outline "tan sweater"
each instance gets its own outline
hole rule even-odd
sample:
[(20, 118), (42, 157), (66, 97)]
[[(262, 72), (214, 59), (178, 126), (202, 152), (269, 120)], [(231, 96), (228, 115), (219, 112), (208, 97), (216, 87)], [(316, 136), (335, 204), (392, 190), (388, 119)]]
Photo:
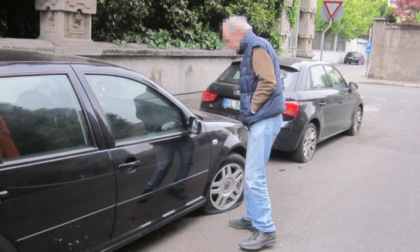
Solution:
[(260, 107), (267, 101), (276, 88), (276, 80), (274, 68), (273, 63), (268, 53), (264, 51), (261, 47), (255, 47), (253, 51), (252, 60), (252, 65), (254, 73), (258, 79), (258, 84), (255, 92), (251, 101), (251, 110), (256, 113)]

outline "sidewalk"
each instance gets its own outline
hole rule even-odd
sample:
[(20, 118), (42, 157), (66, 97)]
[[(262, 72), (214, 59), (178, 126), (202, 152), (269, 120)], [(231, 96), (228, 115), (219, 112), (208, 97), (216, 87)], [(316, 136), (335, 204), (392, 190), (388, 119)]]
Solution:
[(360, 76), (356, 76), (352, 78), (352, 81), (356, 83), (357, 84), (365, 84), (380, 85), (393, 86), (397, 86), (411, 88), (420, 88), (420, 79), (419, 82), (397, 81), (390, 80), (374, 79), (369, 78)]
[(195, 92), (197, 93), (180, 94), (174, 95), (177, 99), (181, 101), (187, 108), (194, 110), (199, 110), (200, 107), (201, 99), (202, 92)]

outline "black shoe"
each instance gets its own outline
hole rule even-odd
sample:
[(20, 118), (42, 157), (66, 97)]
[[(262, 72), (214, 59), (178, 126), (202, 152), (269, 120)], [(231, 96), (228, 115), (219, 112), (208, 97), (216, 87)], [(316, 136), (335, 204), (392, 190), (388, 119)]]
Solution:
[(276, 236), (276, 232), (273, 232), (267, 233), (257, 230), (255, 230), (250, 238), (240, 243), (239, 244), (240, 247), (245, 250), (259, 250), (263, 248), (270, 247), (274, 246), (277, 240)]
[(254, 229), (252, 225), (252, 222), (245, 219), (245, 218), (242, 218), (238, 219), (234, 219), (229, 221), (229, 226), (230, 226), (237, 229), (247, 229), (251, 231), (255, 230)]
[(175, 189), (177, 188), (172, 188), (167, 191), (167, 192), (172, 195), (176, 197), (176, 198), (183, 199), (187, 198), (188, 197), (183, 188)]
[[(138, 203), (144, 203), (148, 201), (149, 200), (149, 196), (146, 196), (146, 197), (138, 201)], [(142, 192), (142, 195), (147, 194), (148, 194), (148, 193), (153, 191), (153, 189), (147, 188)]]

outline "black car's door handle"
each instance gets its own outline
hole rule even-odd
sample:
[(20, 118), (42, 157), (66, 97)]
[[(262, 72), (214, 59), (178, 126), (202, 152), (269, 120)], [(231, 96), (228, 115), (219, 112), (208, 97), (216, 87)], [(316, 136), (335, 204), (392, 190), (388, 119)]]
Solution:
[(1, 200), (8, 197), (9, 195), (8, 191), (4, 190), (6, 191), (0, 191), (0, 202), (1, 204)]
[(137, 167), (138, 169), (141, 162), (138, 159), (137, 161), (121, 164), (118, 166), (120, 170), (127, 170), (128, 173), (132, 173), (136, 171)]

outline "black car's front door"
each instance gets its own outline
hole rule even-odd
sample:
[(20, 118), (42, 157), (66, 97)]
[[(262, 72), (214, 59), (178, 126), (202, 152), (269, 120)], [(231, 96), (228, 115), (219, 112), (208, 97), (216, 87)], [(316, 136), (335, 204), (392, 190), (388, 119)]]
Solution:
[(328, 77), (322, 65), (316, 65), (311, 67), (309, 72), (310, 76), (312, 92), (312, 98), (316, 106), (318, 112), (320, 123), (320, 129), (319, 138), (324, 138), (334, 134), (337, 117), (337, 110), (336, 105), (338, 101), (338, 91), (332, 88)]
[[(94, 118), (88, 119), (92, 108), (81, 104), (84, 96), (80, 86), (71, 86), (79, 82), (68, 66), (33, 66), (32, 68), (16, 66), (5, 71), (9, 76), (0, 72), (0, 192), (0, 235), (12, 241), (19, 251), (86, 251), (108, 242), (110, 237), (115, 211), (116, 184), (113, 166), (108, 154), (92, 136), (99, 132), (91, 130), (99, 128)], [(78, 88), (80, 96), (75, 95)], [(18, 75), (25, 71), (25, 75)]]
[(353, 112), (355, 111), (356, 103), (356, 98), (351, 93), (343, 77), (334, 67), (326, 65), (325, 68), (328, 75), (331, 81), (333, 89), (337, 90), (336, 119), (336, 124), (334, 130), (336, 132), (338, 132), (349, 129), (352, 124), (353, 116)]
[(209, 163), (209, 145), (205, 134), (196, 135), (189, 132), (187, 128), (187, 120), (185, 112), (154, 88), (139, 81), (122, 77), (93, 74), (85, 74), (85, 78), (98, 102), (98, 106), (103, 114), (106, 122), (106, 130), (110, 132), (115, 143), (110, 147), (109, 152), (116, 170), (117, 192), (117, 209), (113, 234), (113, 240), (127, 239), (135, 233), (147, 231), (188, 208), (203, 202), (203, 193), (206, 182)]

